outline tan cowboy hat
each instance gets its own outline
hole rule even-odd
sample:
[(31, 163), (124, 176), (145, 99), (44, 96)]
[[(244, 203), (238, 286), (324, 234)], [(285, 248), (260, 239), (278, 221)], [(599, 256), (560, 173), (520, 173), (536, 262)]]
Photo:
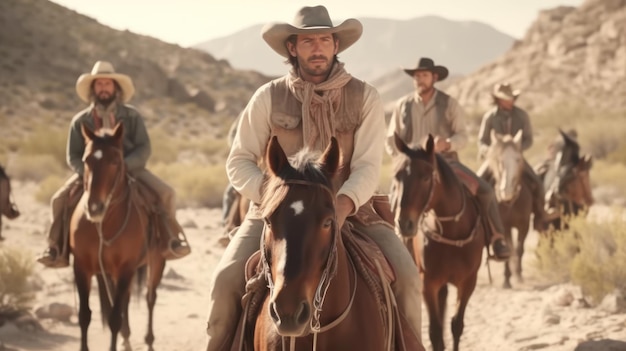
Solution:
[(513, 90), (510, 83), (500, 83), (495, 85), (491, 94), (495, 98), (504, 100), (509, 101), (514, 101), (521, 94), (521, 90)]
[(107, 78), (115, 80), (121, 88), (123, 93), (124, 102), (128, 102), (134, 94), (135, 90), (134, 86), (130, 77), (124, 74), (116, 73), (111, 63), (104, 61), (97, 61), (93, 67), (91, 73), (84, 73), (77, 79), (76, 86), (76, 92), (81, 99), (86, 102), (90, 102), (90, 91), (92, 82), (96, 79), (101, 78)]
[(438, 81), (441, 81), (447, 78), (449, 71), (445, 66), (435, 65), (433, 60), (429, 58), (423, 57), (418, 62), (416, 68), (405, 68), (403, 69), (409, 76), (414, 77), (415, 71), (430, 71), (438, 75)]
[(264, 26), (262, 30), (262, 36), (272, 49), (282, 56), (288, 58), (289, 54), (285, 43), (289, 36), (301, 34), (318, 34), (335, 33), (338, 39), (338, 52), (341, 52), (349, 47), (359, 39), (362, 33), (362, 25), (358, 20), (351, 18), (346, 20), (338, 26), (334, 27), (326, 8), (322, 5), (313, 7), (303, 7), (297, 13), (292, 24), (282, 23), (271, 23)]

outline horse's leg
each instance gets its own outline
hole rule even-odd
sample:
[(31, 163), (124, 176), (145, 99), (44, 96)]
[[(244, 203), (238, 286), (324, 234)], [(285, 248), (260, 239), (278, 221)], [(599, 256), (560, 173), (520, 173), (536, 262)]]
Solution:
[(161, 281), (165, 265), (165, 260), (159, 252), (152, 252), (149, 264), (149, 274), (147, 287), (146, 298), (148, 309), (148, 322), (147, 331), (144, 339), (148, 347), (149, 351), (153, 351), (153, 344), (155, 339), (153, 329), (153, 312), (157, 297), (157, 289)]
[(516, 272), (516, 277), (519, 283), (523, 283), (522, 268), (522, 260), (524, 252), (524, 245), (529, 229), (529, 220), (522, 222), (518, 228), (518, 232), (517, 249), (516, 247), (517, 255), (516, 259), (517, 261)]
[(79, 297), (79, 323), (81, 330), (81, 351), (87, 351), (89, 350), (87, 341), (88, 329), (91, 319), (91, 311), (89, 307), (89, 298), (91, 286), (91, 275), (81, 270), (76, 260), (74, 262), (74, 270), (75, 282)]
[[(504, 262), (504, 277), (503, 288), (508, 289), (513, 288), (510, 282), (510, 278), (512, 274), (510, 266), (515, 258), (511, 257)], [(504, 233), (507, 244), (512, 248), (512, 239), (511, 226), (508, 222), (505, 226), (505, 233)]]
[(114, 297), (113, 306), (109, 320), (109, 325), (111, 332), (111, 336), (110, 351), (117, 351), (117, 337), (122, 325), (124, 306), (124, 302), (130, 298), (130, 285), (134, 272), (134, 268), (122, 267), (120, 276), (117, 281)]
[(460, 338), (463, 332), (464, 326), (464, 315), (467, 304), (475, 288), (477, 279), (477, 272), (475, 272), (468, 277), (461, 285), (457, 287), (457, 310), (451, 321), (451, 326), (453, 337), (453, 350), (458, 351), (459, 349)]
[[(443, 313), (440, 308), (441, 304), (440, 298), (442, 290), (445, 289), (447, 296), (447, 286), (445, 285), (439, 289), (431, 282), (425, 280), (423, 290), (424, 301), (426, 304), (429, 316), (429, 335), (433, 350), (434, 351), (439, 351), (444, 350), (443, 333), (443, 319), (442, 317)], [(445, 305), (445, 297), (444, 299), (444, 307)]]
[(123, 301), (123, 305), (122, 310), (123, 316), (121, 330), (120, 332), (123, 338), (123, 347), (125, 351), (129, 351), (133, 349), (130, 343), (130, 333), (131, 335), (129, 320), (129, 315), (130, 293), (129, 293), (127, 298)]

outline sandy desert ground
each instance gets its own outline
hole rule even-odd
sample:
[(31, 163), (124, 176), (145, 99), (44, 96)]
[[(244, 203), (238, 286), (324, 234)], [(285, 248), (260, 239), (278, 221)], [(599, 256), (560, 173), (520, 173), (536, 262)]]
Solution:
[[(526, 278), (524, 284), (516, 284), (512, 290), (502, 290), (502, 264), (491, 264), (494, 281), (490, 286), (486, 268), (481, 268), (478, 285), (466, 312), (465, 330), (461, 343), (461, 349), (478, 351), (533, 350), (567, 351), (576, 350), (626, 350), (626, 313), (612, 313), (600, 308), (587, 308), (579, 301), (580, 293), (573, 285), (543, 285), (533, 271), (533, 248), (537, 242), (537, 234), (532, 232), (526, 243), (527, 254), (524, 259)], [(192, 254), (186, 258), (168, 263), (155, 310), (155, 350), (160, 351), (205, 350), (205, 322), (209, 276), (223, 251), (217, 240), (221, 234), (219, 209), (179, 209), (178, 216), (186, 231), (193, 250)], [(35, 258), (45, 245), (45, 230), (49, 214), (48, 206), (34, 202), (35, 184), (14, 182), (14, 196), (23, 214), (16, 220), (4, 220), (3, 235), (7, 239), (0, 244), (2, 248), (17, 247), (25, 250)], [(80, 332), (75, 315), (67, 322), (44, 319), (39, 320), (45, 330), (39, 331), (18, 328), (14, 323), (6, 323), (0, 330), (1, 350), (37, 350), (56, 351), (79, 350)], [(37, 296), (35, 308), (53, 303), (66, 304), (76, 311), (78, 303), (71, 269), (45, 269), (37, 263), (35, 285)], [(130, 310), (132, 350), (146, 350), (143, 338), (147, 321), (147, 310), (144, 300), (133, 299)], [(89, 332), (91, 350), (103, 350), (108, 348), (109, 332), (101, 326), (96, 288), (91, 294), (92, 322)], [(422, 333), (426, 345), (429, 346), (427, 326), (425, 321)], [(451, 310), (456, 293), (452, 289), (449, 304)], [(446, 342), (450, 345), (450, 331), (446, 330)]]

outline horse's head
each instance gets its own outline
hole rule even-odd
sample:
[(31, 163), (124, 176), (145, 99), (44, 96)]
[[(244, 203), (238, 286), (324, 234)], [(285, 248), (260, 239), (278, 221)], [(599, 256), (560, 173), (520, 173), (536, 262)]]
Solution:
[(513, 136), (508, 134), (504, 135), (498, 134), (493, 129), (491, 132), (491, 143), (486, 154), (486, 159), (495, 179), (495, 194), (499, 202), (509, 202), (514, 200), (517, 196), (521, 187), (521, 179), (524, 167), (524, 162), (521, 143), (522, 139), (522, 130), (520, 130)]
[(397, 149), (403, 156), (394, 167), (393, 188), (396, 193), (391, 197), (397, 199), (395, 204), (392, 204), (395, 211), (395, 222), (397, 230), (405, 237), (411, 237), (417, 235), (417, 223), (424, 212), (428, 211), (437, 199), (438, 193), (437, 189), (440, 184), (440, 178), (437, 165), (438, 161), (434, 149), (434, 138), (430, 134), (423, 145), (415, 149), (410, 148), (396, 133), (395, 144)]
[(91, 221), (96, 223), (101, 222), (112, 199), (117, 189), (122, 185), (126, 170), (123, 153), (123, 124), (118, 123), (112, 131), (103, 129), (95, 133), (83, 125), (81, 125), (82, 133), (85, 139), (86, 147), (83, 155), (84, 169), (84, 189), (88, 199), (85, 203), (85, 211), (87, 218)]
[(333, 137), (329, 146), (321, 156), (304, 150), (293, 157), (290, 163), (277, 138), (273, 137), (268, 145), (265, 160), (268, 170), (268, 178), (264, 187), (261, 207), (266, 224), (262, 245), (263, 260), (270, 275), (269, 279), (271, 287), (269, 313), (279, 334), (286, 336), (300, 336), (308, 334), (311, 329), (312, 319), (321, 307), (319, 299), (323, 298), (336, 268), (336, 257), (338, 234), (335, 215), (335, 191), (332, 187), (331, 180), (339, 168), (340, 150), (337, 142)]
[(16, 205), (12, 200), (11, 196), (11, 192), (10, 179), (3, 169), (0, 165), (0, 211), (1, 211), (0, 215), (3, 215), (10, 219), (17, 218), (20, 214), (20, 213)]
[(593, 163), (591, 155), (580, 156), (580, 147), (577, 141), (570, 134), (566, 133), (559, 129), (559, 132), (562, 139), (562, 144), (556, 155), (554, 166), (556, 170), (556, 178), (549, 191), (561, 199), (572, 203), (579, 208), (586, 208), (592, 205), (594, 201), (591, 190), (590, 171)]
[(572, 202), (576, 207), (584, 209), (589, 207), (594, 204), (594, 200), (591, 189), (590, 170), (593, 164), (592, 156), (586, 155), (578, 159), (579, 160), (574, 165), (566, 169), (566, 171), (557, 178), (557, 183), (558, 195), (561, 199)]

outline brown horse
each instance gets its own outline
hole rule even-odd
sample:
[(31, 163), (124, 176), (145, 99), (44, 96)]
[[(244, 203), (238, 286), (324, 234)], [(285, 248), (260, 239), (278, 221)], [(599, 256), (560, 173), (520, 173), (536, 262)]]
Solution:
[[(394, 209), (396, 229), (406, 240), (409, 248), (422, 273), (423, 285), (423, 295), (429, 315), (429, 335), (434, 351), (444, 350), (443, 325), (448, 291), (447, 284), (450, 283), (457, 287), (457, 309), (451, 324), (455, 350), (459, 350), (459, 343), (464, 327), (464, 315), (467, 304), (474, 290), (485, 244), (485, 235), (478, 206), (469, 192), (459, 180), (450, 165), (439, 155), (434, 152), (434, 138), (430, 134), (424, 145), (414, 149), (409, 148), (397, 134), (395, 140), (396, 148), (404, 157), (395, 170), (393, 181), (397, 203), (392, 205)], [(419, 233), (420, 237), (414, 238)]]
[(551, 222), (553, 229), (558, 230), (567, 229), (567, 222), (569, 218), (573, 216), (586, 215), (589, 208), (595, 202), (591, 190), (590, 171), (593, 164), (592, 156), (587, 154), (583, 156), (580, 155), (580, 147), (578, 143), (574, 138), (560, 130), (559, 131), (562, 140), (562, 144), (555, 154), (553, 159), (537, 168), (538, 169), (545, 168), (538, 173), (543, 178), (545, 187), (548, 193), (547, 197), (551, 206), (560, 208), (560, 217)]
[(524, 252), (524, 245), (529, 229), (532, 210), (532, 195), (528, 185), (523, 180), (523, 173), (525, 165), (521, 147), (522, 131), (520, 130), (515, 136), (507, 135), (499, 135), (492, 131), (490, 146), (486, 154), (487, 165), (493, 176), (496, 197), (498, 202), (507, 241), (513, 248), (512, 229), (517, 228), (516, 255), (512, 255), (509, 261), (505, 262), (505, 279), (503, 284), (504, 288), (511, 288), (510, 278), (512, 274), (510, 264), (514, 266), (516, 278), (522, 282), (522, 259)]
[(295, 156), (291, 165), (275, 136), (269, 143), (266, 154), (266, 162), (269, 172), (261, 207), (267, 223), (261, 243), (261, 259), (271, 289), (257, 317), (254, 335), (254, 350), (389, 350), (386, 338), (391, 334), (379, 314), (380, 309), (375, 296), (367, 287), (367, 283), (356, 271), (355, 264), (347, 253), (336, 219), (335, 210), (335, 190), (332, 185), (332, 178), (338, 172), (340, 152), (336, 139), (332, 138), (330, 145), (318, 159), (314, 153), (305, 150)]
[(150, 230), (148, 212), (136, 202), (136, 186), (127, 173), (123, 153), (123, 124), (117, 124), (113, 131), (105, 131), (95, 134), (83, 125), (82, 132), (86, 142), (84, 157), (84, 193), (72, 216), (70, 227), (70, 246), (74, 256), (73, 268), (80, 302), (79, 311), (79, 322), (81, 330), (81, 351), (88, 351), (87, 333), (91, 318), (91, 311), (89, 307), (89, 298), (93, 276), (97, 275), (103, 323), (107, 322), (111, 332), (110, 350), (116, 350), (117, 333), (121, 331), (126, 349), (130, 348), (129, 336), (128, 309), (132, 281), (136, 274), (140, 285), (145, 281), (147, 271), (147, 302), (149, 311), (148, 330), (145, 340), (151, 351), (154, 338), (152, 326), (157, 285), (159, 285), (165, 265), (165, 261), (152, 235), (148, 235)]
[(3, 167), (0, 165), (0, 240), (4, 240), (1, 234), (2, 226), (2, 216), (5, 216), (9, 219), (14, 219), (18, 217), (20, 213), (13, 199), (12, 201), (10, 180)]

